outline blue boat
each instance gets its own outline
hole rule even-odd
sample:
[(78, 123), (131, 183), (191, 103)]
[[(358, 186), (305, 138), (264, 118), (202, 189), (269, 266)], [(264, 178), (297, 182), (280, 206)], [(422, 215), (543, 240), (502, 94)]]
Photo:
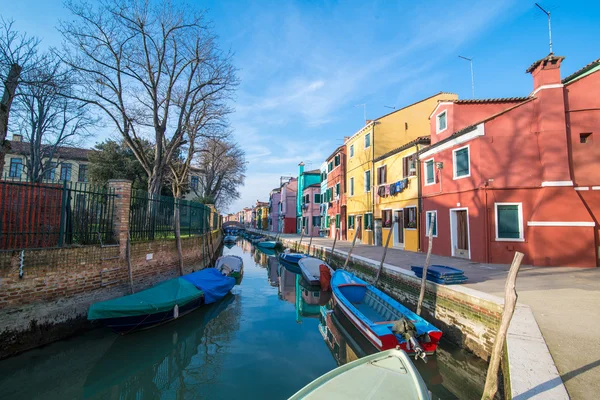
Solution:
[(291, 272), (298, 274), (302, 273), (300, 268), (298, 264), (298, 261), (303, 258), (308, 257), (308, 255), (300, 253), (283, 253), (279, 255), (279, 262), (287, 269)]
[(88, 320), (98, 320), (119, 334), (125, 334), (154, 327), (171, 321), (195, 310), (204, 304), (208, 304), (218, 301), (232, 289), (236, 282), (234, 278), (225, 276), (215, 268), (208, 268), (163, 282), (150, 288), (134, 294), (92, 304), (88, 311)]
[(261, 241), (257, 243), (257, 246), (262, 248), (273, 249), (278, 245), (278, 243), (274, 241), (268, 241), (264, 240), (266, 241)]
[(339, 270), (334, 273), (331, 282), (332, 290), (336, 305), (360, 332), (380, 351), (396, 348), (398, 346), (409, 354), (416, 354), (420, 356), (429, 355), (434, 353), (443, 333), (434, 326), (402, 305), (398, 302), (372, 285), (344, 270)]

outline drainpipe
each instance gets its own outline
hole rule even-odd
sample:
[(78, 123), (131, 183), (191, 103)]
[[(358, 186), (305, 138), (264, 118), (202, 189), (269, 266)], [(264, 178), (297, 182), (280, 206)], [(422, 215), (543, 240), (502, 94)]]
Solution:
[[(423, 205), (422, 201), (421, 178), (420, 166), (419, 149), (419, 143), (415, 144), (416, 154), (415, 152), (416, 157), (415, 164), (417, 176), (418, 194), (418, 207), (419, 213), (418, 218), (419, 224), (421, 220), (422, 214), (422, 209)], [(422, 251), (421, 250), (421, 229), (418, 230), (418, 252)], [(400, 222), (404, 225), (404, 220)], [(419, 228), (423, 228), (420, 225)]]
[[(371, 228), (373, 245), (375, 245), (375, 232), (374, 215), (375, 207), (374, 203), (375, 195), (374, 185), (372, 184), (374, 180), (374, 172), (375, 138), (375, 128), (377, 123), (375, 119), (373, 122), (372, 135), (372, 148), (371, 171), (371, 180), (372, 206), (372, 224)], [(364, 226), (364, 220), (363, 223)]]

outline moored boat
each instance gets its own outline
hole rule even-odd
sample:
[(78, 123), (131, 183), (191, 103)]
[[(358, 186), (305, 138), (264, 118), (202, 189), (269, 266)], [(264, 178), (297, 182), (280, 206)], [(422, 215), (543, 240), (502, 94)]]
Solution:
[(226, 255), (218, 258), (215, 263), (215, 268), (220, 271), (223, 275), (230, 276), (235, 278), (239, 278), (242, 273), (243, 264), (243, 260), (241, 257), (233, 255)]
[(229, 236), (225, 236), (223, 240), (224, 243), (235, 243), (237, 240), (237, 236), (231, 235), (227, 235)]
[(277, 242), (264, 240), (265, 241), (259, 241), (257, 244), (258, 247), (266, 248), (269, 249), (273, 249), (277, 246)]
[(352, 274), (346, 271), (338, 270), (333, 275), (331, 282), (334, 297), (336, 304), (344, 314), (355, 326), (377, 349), (382, 350), (392, 349), (398, 346), (409, 354), (416, 354), (423, 357), (434, 353), (443, 333), (434, 326), (380, 290)]
[(364, 357), (339, 367), (323, 375), (312, 382), (293, 395), (289, 400), (306, 399), (398, 399), (422, 400), (429, 399), (429, 392), (421, 376), (405, 352), (401, 350), (392, 349)]
[(332, 271), (331, 267), (324, 261), (320, 259), (308, 256), (309, 257), (299, 258), (298, 262), (302, 275), (307, 282), (312, 285), (320, 285), (320, 266), (324, 265)]
[(125, 334), (153, 327), (171, 321), (197, 309), (204, 304), (208, 304), (217, 301), (228, 293), (235, 284), (235, 279), (225, 276), (213, 268), (208, 268), (163, 282), (145, 290), (130, 295), (92, 304), (88, 311), (88, 320), (98, 320), (119, 334)]

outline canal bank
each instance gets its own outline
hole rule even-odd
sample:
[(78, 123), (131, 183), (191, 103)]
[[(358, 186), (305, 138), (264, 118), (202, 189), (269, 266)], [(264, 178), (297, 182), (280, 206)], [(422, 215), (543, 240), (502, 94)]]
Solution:
[[(484, 359), (488, 359), (499, 322), (504, 303), (501, 297), (470, 288), (465, 285), (446, 286), (428, 282), (424, 305), (424, 316), (439, 327), (449, 339)], [(505, 349), (507, 363), (503, 363), (506, 397), (523, 399), (537, 396), (541, 398), (564, 399), (568, 398), (567, 392), (533, 314), (529, 306), (520, 303), (512, 320)], [(410, 269), (410, 265), (423, 265), (424, 255), (416, 253), (400, 252), (408, 253), (405, 259), (398, 255), (398, 250), (390, 249), (379, 286), (383, 290), (414, 310), (416, 306), (420, 281)], [(382, 251), (381, 247), (357, 245), (351, 258), (350, 268), (360, 276), (372, 281), (375, 271), (379, 267)], [(318, 257), (328, 257), (331, 253), (332, 239), (312, 238), (311, 253)], [(338, 240), (332, 262), (336, 266), (342, 265), (346, 258), (350, 243)], [(284, 245), (293, 249), (298, 247), (300, 235), (283, 235), (280, 239)], [(573, 387), (573, 392), (577, 394), (577, 398), (589, 398), (590, 390)], [(445, 257), (436, 256), (432, 263), (451, 265), (445, 262)], [(307, 251), (310, 238), (304, 238), (300, 251)], [(588, 370), (598, 365), (592, 363)]]
[[(57, 249), (26, 250), (0, 253), (0, 359), (73, 335), (91, 328), (92, 324), (87, 321), (87, 310), (92, 303), (122, 296), (130, 293), (128, 265), (122, 246), (91, 246)], [(131, 268), (134, 290), (139, 291), (162, 281), (179, 276), (178, 255), (174, 239), (159, 240), (131, 243)], [(221, 230), (214, 230), (211, 238), (208, 234), (181, 239), (185, 273), (189, 273), (211, 263), (207, 256), (210, 248), (218, 249), (222, 239)]]

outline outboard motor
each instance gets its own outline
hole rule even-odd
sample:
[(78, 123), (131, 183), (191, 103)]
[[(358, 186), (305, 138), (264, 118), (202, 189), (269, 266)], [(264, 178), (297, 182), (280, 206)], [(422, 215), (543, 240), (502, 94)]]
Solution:
[(424, 350), (420, 345), (417, 339), (416, 340), (417, 333), (415, 325), (410, 321), (404, 317), (395, 322), (392, 328), (392, 333), (402, 335), (406, 341), (407, 345), (407, 350), (413, 349), (415, 352), (415, 360), (420, 358), (426, 363), (427, 361), (426, 354)]

